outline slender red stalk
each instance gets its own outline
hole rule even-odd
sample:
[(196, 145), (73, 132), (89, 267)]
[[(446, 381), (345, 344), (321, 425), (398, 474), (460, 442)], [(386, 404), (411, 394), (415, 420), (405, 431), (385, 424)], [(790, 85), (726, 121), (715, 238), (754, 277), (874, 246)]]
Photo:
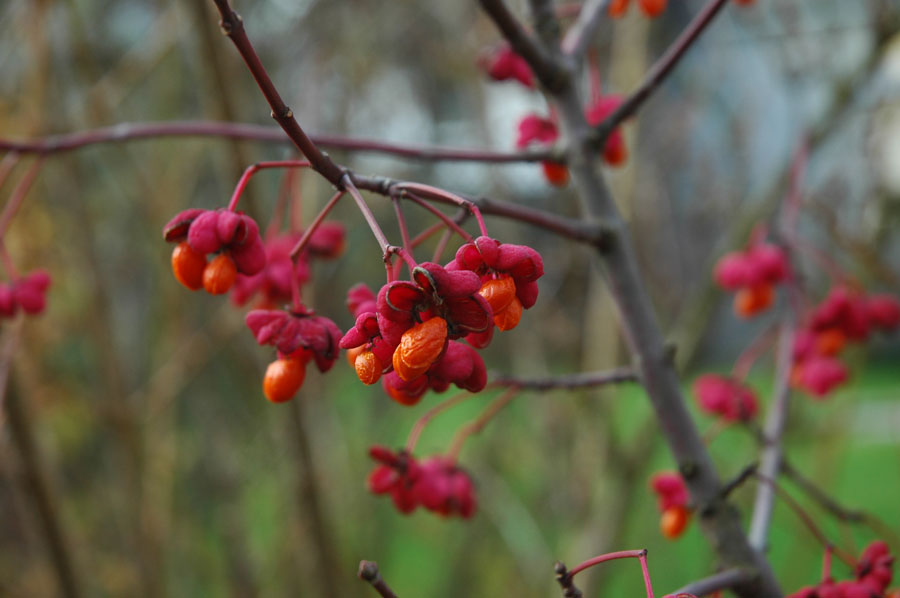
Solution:
[(514, 386), (509, 388), (492, 401), (476, 419), (468, 423), (458, 430), (452, 441), (447, 454), (448, 459), (452, 462), (456, 461), (464, 443), (471, 436), (480, 432), (491, 419), (495, 416), (519, 394), (519, 387)]
[(821, 580), (823, 583), (831, 579), (832, 555), (834, 548), (831, 544), (825, 546), (823, 557), (822, 577)]
[(467, 242), (473, 242), (473, 237), (469, 234), (448, 216), (418, 196), (412, 193), (404, 193), (403, 196), (427, 210), (444, 222), (447, 227), (458, 234)]
[(0, 188), (3, 185), (7, 177), (18, 162), (20, 156), (18, 152), (13, 151), (6, 154), (0, 162)]
[(292, 260), (296, 259), (307, 245), (312, 235), (333, 208), (345, 193), (342, 191), (337, 191), (328, 201), (303, 234), (291, 251), (290, 256)]
[(430, 409), (418, 419), (411, 429), (404, 449), (411, 454), (414, 450), (425, 426), (437, 415), (455, 405), (475, 395), (467, 391), (463, 391), (439, 403)]
[(432, 186), (419, 183), (407, 182), (397, 184), (397, 189), (401, 191), (404, 190), (413, 191), (436, 200), (456, 205), (466, 207), (473, 214), (477, 221), (482, 235), (487, 236), (488, 234), (482, 215), (478, 207), (474, 203), (448, 191)]
[(444, 251), (453, 233), (449, 230), (445, 230), (438, 242), (435, 249), (432, 260), (435, 264), (439, 262)]
[(19, 279), (19, 274), (9, 254), (4, 241), (0, 238), (0, 261), (2, 261), (3, 266), (6, 271), (8, 278), (12, 281)]
[(569, 575), (573, 576), (582, 571), (601, 563), (613, 560), (627, 558), (640, 558), (646, 555), (646, 549), (632, 550), (619, 551), (596, 556), (581, 563), (569, 570)]
[(642, 554), (638, 557), (640, 561), (645, 587), (647, 598), (654, 598), (654, 596), (651, 581), (647, 563), (647, 552), (645, 549)]
[(385, 261), (389, 260), (392, 247), (369, 207), (349, 176), (345, 175), (340, 182), (353, 198), (358, 208), (369, 226), (379, 245), (383, 254)]
[(769, 349), (776, 338), (778, 329), (774, 323), (768, 326), (760, 333), (755, 338), (743, 351), (736, 360), (732, 369), (732, 377), (740, 381), (744, 381), (755, 362)]
[(273, 161), (256, 163), (246, 168), (235, 188), (228, 205), (228, 210), (235, 211), (238, 202), (251, 177), (260, 170), (276, 168), (296, 168), (311, 167), (310, 162), (306, 160), (286, 160), (282, 161)]
[(848, 566), (852, 568), (856, 566), (856, 560), (852, 555), (841, 549), (828, 540), (826, 535), (816, 524), (814, 520), (793, 497), (782, 488), (775, 480), (756, 471), (755, 475), (759, 480), (773, 489), (774, 494), (778, 495), (803, 523), (814, 537), (825, 547), (831, 547), (833, 555), (837, 557)]
[(442, 222), (438, 222), (428, 227), (413, 238), (410, 243), (412, 248), (414, 249), (420, 245), (434, 234), (444, 229), (446, 225)]
[(31, 187), (38, 173), (43, 162), (43, 158), (39, 158), (33, 163), (20, 180), (0, 215), (0, 239), (4, 238), (9, 226)]
[(265, 238), (269, 239), (276, 234), (280, 230), (288, 202), (291, 198), (293, 193), (295, 177), (298, 171), (288, 168), (282, 181), (270, 221), (266, 229)]
[[(402, 209), (399, 198), (395, 197), (391, 198), (400, 231), (402, 244), (404, 251), (411, 255), (411, 246), (408, 228), (406, 222)], [(395, 277), (400, 274), (395, 266)], [(404, 262), (398, 262), (398, 266), (403, 263)], [(410, 270), (410, 276), (413, 274)]]

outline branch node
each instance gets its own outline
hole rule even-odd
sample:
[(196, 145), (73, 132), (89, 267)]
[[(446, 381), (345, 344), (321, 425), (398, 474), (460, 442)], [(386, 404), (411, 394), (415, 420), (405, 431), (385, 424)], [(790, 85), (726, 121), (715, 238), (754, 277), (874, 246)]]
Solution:
[(582, 598), (583, 595), (581, 591), (574, 585), (573, 578), (569, 573), (566, 567), (561, 561), (557, 561), (553, 568), (556, 575), (556, 579), (563, 591), (564, 598)]

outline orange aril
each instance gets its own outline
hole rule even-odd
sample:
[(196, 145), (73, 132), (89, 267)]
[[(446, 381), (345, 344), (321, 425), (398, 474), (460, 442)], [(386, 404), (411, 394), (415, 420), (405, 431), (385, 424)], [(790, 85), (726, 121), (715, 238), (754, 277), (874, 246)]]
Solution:
[(232, 286), (236, 279), (237, 272), (235, 264), (230, 256), (222, 253), (206, 265), (203, 274), (203, 287), (209, 293), (215, 295), (226, 293)]
[(522, 315), (523, 307), (518, 298), (514, 296), (508, 306), (494, 315), (494, 324), (502, 331), (507, 331), (516, 327), (520, 321)]
[(817, 352), (824, 355), (831, 356), (837, 355), (843, 348), (846, 342), (846, 336), (840, 329), (834, 328), (822, 331), (816, 335), (816, 346)]
[(269, 401), (277, 403), (284, 402), (291, 399), (301, 387), (305, 377), (305, 363), (299, 359), (279, 359), (269, 364), (263, 382), (264, 394)]
[(771, 306), (774, 301), (774, 290), (772, 284), (764, 284), (751, 287), (744, 287), (735, 295), (734, 304), (734, 311), (740, 317), (745, 318), (749, 318), (766, 309)]
[(382, 370), (382, 364), (378, 357), (371, 351), (363, 351), (357, 355), (354, 364), (355, 370), (358, 377), (364, 384), (369, 385), (376, 383), (380, 378)]
[(690, 518), (690, 512), (685, 506), (675, 506), (667, 509), (663, 512), (660, 521), (660, 529), (665, 538), (672, 539), (676, 538), (682, 534)]
[(171, 264), (174, 276), (184, 286), (192, 290), (198, 290), (203, 287), (203, 278), (204, 270), (207, 264), (205, 254), (195, 251), (186, 240), (177, 245), (173, 251), (171, 259)]
[(494, 279), (490, 279), (483, 283), (479, 291), (479, 293), (487, 302), (491, 307), (494, 314), (497, 314), (506, 308), (515, 297), (516, 289), (515, 283), (513, 279), (509, 277)]
[(613, 17), (618, 17), (622, 16), (626, 12), (628, 5), (629, 0), (611, 0), (611, 1), (608, 7), (608, 14)]
[(403, 333), (400, 344), (395, 350), (392, 360), (393, 367), (401, 379), (408, 382), (424, 374), (428, 369), (440, 356), (443, 351), (447, 335), (447, 323), (442, 317), (435, 317), (415, 325)]

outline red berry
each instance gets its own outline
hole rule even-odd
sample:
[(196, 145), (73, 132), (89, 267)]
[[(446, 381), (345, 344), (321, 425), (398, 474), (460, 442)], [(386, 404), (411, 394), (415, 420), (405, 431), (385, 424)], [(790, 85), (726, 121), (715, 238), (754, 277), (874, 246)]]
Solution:
[(224, 294), (232, 287), (236, 279), (237, 274), (237, 270), (234, 262), (229, 255), (222, 253), (206, 265), (203, 271), (202, 280), (202, 285), (207, 292), (214, 295)]
[(638, 0), (639, 6), (646, 16), (653, 18), (662, 13), (665, 9), (667, 4), (667, 0)]
[(207, 264), (205, 254), (195, 251), (186, 240), (176, 246), (172, 253), (171, 262), (173, 273), (176, 279), (183, 285), (192, 290), (198, 290), (203, 287), (203, 280), (204, 270)]
[(285, 402), (293, 397), (302, 385), (305, 378), (305, 363), (299, 359), (279, 359), (269, 364), (263, 382), (263, 388), (266, 398), (272, 402), (277, 403)]
[(568, 181), (569, 174), (566, 166), (557, 163), (544, 161), (542, 164), (545, 177), (549, 183), (555, 186), (564, 186)]
[(686, 527), (690, 517), (690, 512), (685, 506), (675, 506), (667, 509), (663, 512), (660, 521), (660, 526), (662, 534), (669, 539), (674, 539), (680, 536)]
[(611, 0), (611, 1), (608, 7), (608, 14), (612, 17), (619, 17), (625, 14), (628, 6), (629, 0)]
[(764, 284), (755, 286), (742, 288), (735, 296), (734, 301), (734, 310), (737, 315), (742, 318), (750, 318), (770, 307), (774, 301), (774, 290), (772, 284)]

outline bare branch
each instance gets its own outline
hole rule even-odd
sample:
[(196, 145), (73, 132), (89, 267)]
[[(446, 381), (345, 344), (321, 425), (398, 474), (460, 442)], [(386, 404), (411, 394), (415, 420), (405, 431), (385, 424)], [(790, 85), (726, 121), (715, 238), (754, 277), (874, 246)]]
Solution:
[(590, 43), (592, 36), (602, 20), (610, 0), (587, 0), (582, 7), (577, 19), (572, 25), (564, 37), (561, 46), (562, 52), (568, 56), (579, 57), (583, 55)]
[(636, 371), (631, 368), (620, 368), (614, 370), (573, 374), (561, 376), (533, 379), (522, 379), (505, 376), (499, 376), (493, 379), (489, 386), (513, 386), (525, 390), (545, 391), (556, 389), (572, 389), (592, 387), (627, 382), (637, 382), (639, 379)]
[[(123, 123), (112, 126), (73, 133), (25, 140), (0, 139), (0, 151), (46, 155), (62, 153), (97, 144), (169, 137), (213, 137), (274, 143), (290, 143), (282, 128), (249, 124), (214, 121), (164, 121), (153, 123)], [(379, 140), (332, 135), (313, 135), (308, 138), (318, 146), (345, 151), (381, 153), (421, 161), (461, 161), (499, 163), (534, 162), (549, 160), (564, 162), (565, 158), (557, 151), (550, 149), (540, 149), (512, 152), (392, 143)]]
[[(759, 474), (764, 477), (773, 480), (778, 477), (782, 455), (782, 447), (781, 440), (786, 423), (790, 396), (790, 377), (793, 355), (793, 314), (789, 307), (784, 318), (776, 365), (776, 381), (775, 396), (768, 415), (764, 432), (765, 444), (761, 452)], [(775, 493), (772, 485), (760, 484), (757, 490), (749, 536), (750, 543), (756, 550), (765, 551), (767, 539), (774, 503)]]
[(685, 594), (689, 594), (700, 596), (713, 593), (718, 590), (728, 589), (741, 584), (745, 583), (753, 578), (757, 573), (751, 570), (740, 568), (732, 568), (693, 582), (686, 585), (671, 593), (672, 595)]
[(630, 94), (616, 110), (595, 128), (592, 136), (595, 147), (603, 147), (607, 139), (614, 129), (625, 120), (634, 115), (641, 106), (646, 102), (661, 83), (668, 77), (687, 51), (697, 40), (728, 0), (710, 0), (666, 51), (649, 70), (640, 86)]
[(381, 576), (376, 562), (363, 560), (360, 563), (357, 575), (359, 578), (370, 583), (375, 590), (384, 598), (397, 598), (397, 596), (387, 585)]
[(23, 482), (29, 495), (41, 529), (60, 588), (60, 593), (67, 598), (76, 598), (82, 594), (73, 561), (71, 548), (60, 521), (57, 500), (48, 481), (43, 458), (35, 439), (28, 408), (17, 394), (15, 386), (7, 381), (5, 392), (5, 406), (10, 435), (21, 460)]

